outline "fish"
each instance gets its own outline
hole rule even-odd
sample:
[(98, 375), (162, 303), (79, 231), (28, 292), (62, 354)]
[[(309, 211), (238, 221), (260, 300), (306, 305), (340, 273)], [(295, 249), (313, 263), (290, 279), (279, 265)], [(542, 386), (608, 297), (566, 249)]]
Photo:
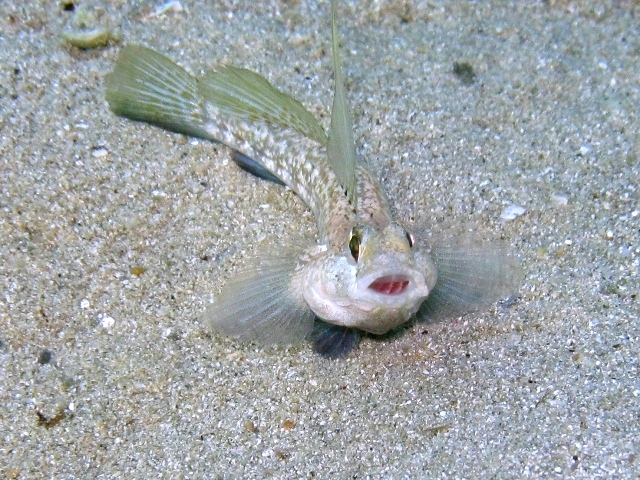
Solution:
[(203, 319), (217, 333), (249, 343), (285, 345), (309, 339), (314, 351), (326, 358), (342, 358), (357, 347), (363, 336), (385, 336), (415, 322), (437, 321), (478, 311), (517, 291), (522, 273), (518, 260), (501, 244), (482, 242), (470, 237), (450, 238), (438, 245), (427, 240), (428, 232), (415, 233), (392, 216), (390, 205), (378, 180), (369, 171), (364, 160), (356, 156), (353, 122), (339, 56), (336, 0), (331, 5), (331, 34), (334, 89), (329, 131), (296, 99), (273, 86), (268, 80), (253, 71), (225, 64), (196, 77), (154, 49), (139, 45), (126, 45), (120, 50), (113, 70), (105, 79), (105, 97), (111, 111), (121, 117), (151, 124), (179, 134), (205, 139), (227, 146), (236, 165), (260, 178), (286, 186), (298, 195), (315, 215), (318, 234), (315, 243), (296, 239), (283, 240), (246, 258), (239, 271), (226, 282), (203, 314)]

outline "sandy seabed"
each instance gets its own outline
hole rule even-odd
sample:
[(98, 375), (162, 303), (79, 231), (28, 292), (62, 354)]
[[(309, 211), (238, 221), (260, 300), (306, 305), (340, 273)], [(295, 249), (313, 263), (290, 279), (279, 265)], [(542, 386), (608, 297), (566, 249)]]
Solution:
[[(222, 62), (250, 68), (298, 98), (328, 126), (332, 90), (328, 0), (187, 2), (156, 16), (160, 2), (42, 2), (33, 0), (3, 4), (0, 22), (0, 255), (0, 474), (7, 478), (549, 478), (638, 478), (640, 441), (639, 319), (640, 226), (640, 4), (636, 1), (426, 1), (374, 0), (342, 2), (339, 21), (347, 86), (354, 116), (358, 150), (384, 185), (398, 218), (410, 224), (426, 224), (441, 232), (472, 224), (508, 242), (520, 258), (526, 275), (517, 301), (437, 325), (417, 325), (387, 340), (366, 339), (345, 359), (330, 362), (314, 354), (309, 346), (259, 348), (216, 336), (201, 322), (203, 310), (245, 255), (278, 239), (314, 234), (313, 217), (292, 192), (239, 172), (225, 148), (114, 117), (104, 101), (103, 84), (122, 43), (140, 43), (161, 51), (195, 74)], [(116, 37), (106, 47), (81, 50), (64, 43), (60, 35), (98, 27), (111, 29)], [(453, 72), (454, 62), (468, 63), (476, 74), (469, 85)], [(526, 213), (508, 222), (500, 217), (507, 205), (522, 206)]]

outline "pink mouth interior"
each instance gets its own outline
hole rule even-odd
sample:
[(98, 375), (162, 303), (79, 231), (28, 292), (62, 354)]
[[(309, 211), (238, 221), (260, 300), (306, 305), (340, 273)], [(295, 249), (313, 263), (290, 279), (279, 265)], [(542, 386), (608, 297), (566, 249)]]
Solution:
[(370, 284), (368, 288), (382, 294), (394, 295), (402, 293), (409, 284), (409, 279), (402, 275), (390, 275), (386, 276), (380, 277)]

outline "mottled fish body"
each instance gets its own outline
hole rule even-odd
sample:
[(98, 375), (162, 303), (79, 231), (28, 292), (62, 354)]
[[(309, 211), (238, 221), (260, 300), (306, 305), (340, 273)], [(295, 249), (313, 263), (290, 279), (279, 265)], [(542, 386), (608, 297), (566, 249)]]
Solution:
[(392, 219), (382, 188), (365, 167), (356, 160), (351, 115), (348, 108), (338, 56), (335, 0), (332, 9), (332, 34), (335, 89), (329, 135), (300, 102), (274, 88), (266, 79), (248, 70), (227, 65), (196, 78), (164, 56), (145, 47), (132, 45), (122, 48), (114, 70), (106, 79), (106, 98), (113, 113), (180, 133), (220, 142), (234, 151), (233, 158), (241, 167), (265, 179), (285, 184), (302, 198), (315, 215), (319, 232), (317, 245), (279, 245), (248, 260), (236, 276), (230, 279), (204, 315), (214, 329), (224, 334), (260, 343), (288, 343), (311, 337), (315, 350), (326, 356), (342, 356), (357, 345), (360, 333), (384, 334), (411, 319), (417, 313), (419, 319), (466, 313), (490, 304), (517, 287), (518, 265), (501, 247), (473, 246), (463, 242), (428, 251), (406, 228)]

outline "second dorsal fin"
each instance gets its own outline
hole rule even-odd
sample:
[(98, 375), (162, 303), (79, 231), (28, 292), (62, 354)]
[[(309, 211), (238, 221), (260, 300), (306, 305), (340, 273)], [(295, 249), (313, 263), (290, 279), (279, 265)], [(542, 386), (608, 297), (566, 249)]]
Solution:
[(205, 100), (220, 110), (224, 114), (247, 120), (264, 120), (273, 124), (294, 129), (306, 136), (315, 140), (322, 144), (326, 143), (326, 135), (323, 129), (316, 119), (299, 101), (275, 88), (263, 77), (246, 69), (230, 66), (224, 66), (215, 71), (208, 71), (199, 81), (199, 92)]

